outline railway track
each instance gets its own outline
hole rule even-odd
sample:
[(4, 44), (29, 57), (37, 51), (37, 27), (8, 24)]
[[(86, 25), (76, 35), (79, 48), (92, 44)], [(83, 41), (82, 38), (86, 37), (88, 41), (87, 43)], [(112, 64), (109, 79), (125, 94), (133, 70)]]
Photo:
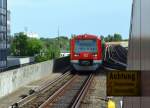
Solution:
[(42, 104), (39, 108), (79, 108), (80, 105), (83, 98), (86, 94), (94, 77), (94, 75), (92, 74), (90, 75), (85, 75), (87, 76), (83, 75), (84, 76), (80, 75), (76, 75), (71, 79), (63, 86), (51, 96), (49, 98), (46, 102)]
[(94, 76), (93, 74), (89, 75), (84, 75), (70, 74), (70, 72), (68, 72), (60, 76), (54, 80), (49, 82), (44, 83), (42, 87), (38, 88), (34, 93), (28, 96), (23, 99), (20, 100), (9, 107), (10, 108), (50, 108), (48, 107), (57, 108), (77, 108), (79, 107), (81, 102), (83, 98), (87, 92), (88, 88), (89, 88)]
[(122, 51), (121, 53), (119, 49), (121, 48), (117, 49), (116, 47), (118, 46), (114, 47), (116, 46), (113, 46), (109, 49), (111, 49), (111, 52), (113, 56), (112, 56), (114, 59), (123, 63), (126, 63), (126, 59), (123, 55), (122, 57)]
[(104, 67), (109, 68), (112, 70), (112, 69), (119, 70), (125, 70), (127, 65), (126, 63), (127, 59), (126, 60), (127, 52), (124, 48), (123, 48), (120, 46), (109, 46), (106, 50), (105, 56), (106, 54), (103, 64)]
[(49, 98), (49, 96), (50, 96), (63, 85), (75, 75), (71, 74), (69, 73), (71, 72), (67, 72), (62, 75), (56, 78), (55, 80), (44, 83), (43, 83), (41, 87), (35, 90), (34, 91), (33, 93), (22, 99), (10, 106), (9, 108), (37, 108)]
[[(94, 77), (94, 75), (93, 74), (89, 75), (84, 75), (70, 74), (70, 72), (68, 72), (57, 78), (53, 81), (48, 82), (43, 84), (43, 86), (35, 90), (34, 91), (33, 93), (13, 104), (10, 108), (79, 108), (81, 103), (81, 102), (86, 94)], [(106, 67), (117, 70), (125, 69), (125, 67), (126, 66), (122, 65), (126, 63), (122, 61), (124, 60), (125, 62), (125, 58), (126, 57), (122, 58), (123, 55), (118, 51), (123, 51), (123, 49), (119, 50), (116, 48), (109, 47), (109, 49), (106, 49), (106, 58), (107, 58), (104, 62)]]
[(123, 63), (127, 63), (127, 50), (124, 48), (120, 46), (116, 46), (112, 49), (114, 49), (117, 56), (118, 56), (120, 62), (121, 61)]

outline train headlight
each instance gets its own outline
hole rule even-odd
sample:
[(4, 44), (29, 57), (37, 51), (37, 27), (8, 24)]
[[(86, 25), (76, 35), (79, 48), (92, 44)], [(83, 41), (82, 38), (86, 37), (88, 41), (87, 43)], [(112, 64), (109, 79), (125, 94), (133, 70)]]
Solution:
[(73, 55), (76, 57), (77, 57), (80, 55), (78, 54)]
[(97, 57), (97, 54), (92, 55), (95, 57)]

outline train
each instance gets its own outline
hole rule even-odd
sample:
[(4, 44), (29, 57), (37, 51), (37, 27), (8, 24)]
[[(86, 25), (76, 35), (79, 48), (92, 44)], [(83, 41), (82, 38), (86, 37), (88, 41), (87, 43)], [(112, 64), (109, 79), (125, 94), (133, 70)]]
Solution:
[(102, 64), (104, 53), (105, 44), (101, 39), (101, 38), (95, 35), (87, 34), (82, 34), (84, 35), (79, 35), (72, 37), (71, 41), (70, 42), (70, 61), (73, 68), (78, 71), (96, 71)]

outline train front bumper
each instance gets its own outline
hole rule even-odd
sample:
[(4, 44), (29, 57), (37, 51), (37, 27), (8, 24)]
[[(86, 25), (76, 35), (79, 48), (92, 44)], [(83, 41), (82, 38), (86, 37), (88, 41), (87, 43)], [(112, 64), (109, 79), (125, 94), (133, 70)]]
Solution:
[(71, 62), (72, 64), (75, 69), (75, 70), (80, 71), (94, 71), (102, 64), (102, 60), (93, 60), (93, 61), (92, 65), (86, 66), (80, 65), (79, 60), (71, 60)]

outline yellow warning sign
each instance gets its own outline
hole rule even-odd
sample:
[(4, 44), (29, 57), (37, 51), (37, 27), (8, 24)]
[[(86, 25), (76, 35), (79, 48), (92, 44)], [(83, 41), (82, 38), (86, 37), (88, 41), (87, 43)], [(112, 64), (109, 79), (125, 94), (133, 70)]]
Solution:
[(140, 71), (109, 71), (111, 72), (107, 72), (107, 96), (140, 96)]

